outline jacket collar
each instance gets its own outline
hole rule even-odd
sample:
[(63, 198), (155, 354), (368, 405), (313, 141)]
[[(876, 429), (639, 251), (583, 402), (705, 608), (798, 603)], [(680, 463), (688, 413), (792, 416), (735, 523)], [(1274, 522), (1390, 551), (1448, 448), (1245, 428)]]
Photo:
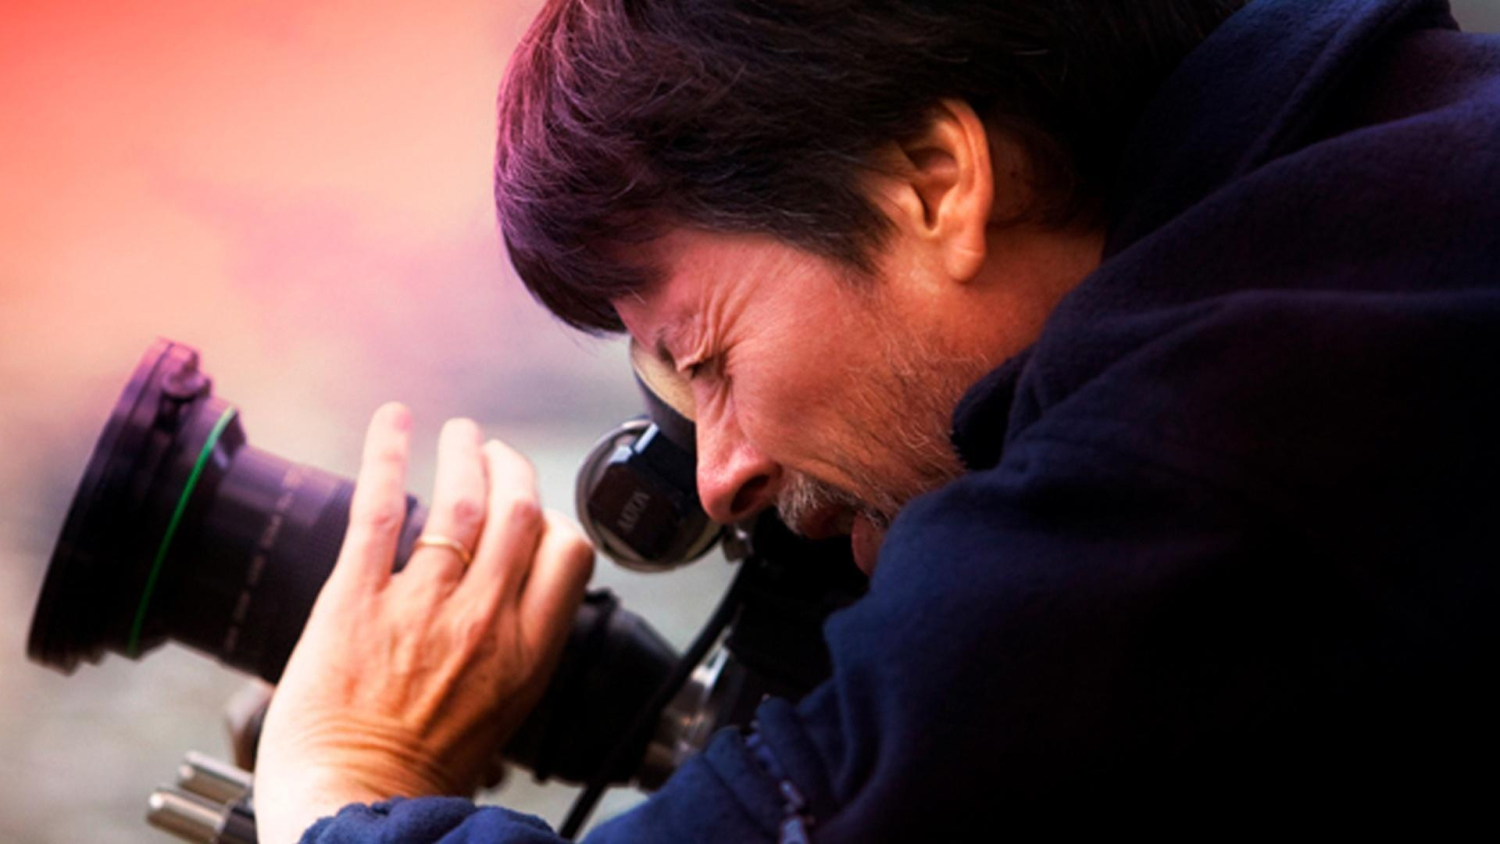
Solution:
[(1021, 374), (1032, 353), (1029, 347), (990, 372), (969, 388), (954, 410), (950, 440), (964, 465), (970, 472), (991, 468), (999, 461)]
[[(1326, 101), (1367, 50), (1398, 27), (1455, 26), (1446, 0), (1256, 0), (1229, 18), (1180, 64), (1147, 106), (1124, 148), (1109, 213), (1111, 224), (1104, 253), (1106, 262), (1191, 207), (1220, 186), (1307, 142), (1307, 136)], [(1017, 402), (1036, 348), (1068, 341), (1049, 336), (1062, 331), (1053, 318), (1038, 344), (1010, 359), (974, 384), (956, 405), (950, 440), (968, 470), (984, 470), (998, 463), (1004, 446), (1041, 412), (1036, 402)], [(1058, 306), (1063, 310), (1107, 281), (1113, 274), (1096, 271)]]
[(1114, 255), (1185, 211), (1213, 190), (1306, 143), (1309, 130), (1343, 80), (1360, 65), (1358, 60), (1396, 28), (1455, 26), (1447, 0), (1257, 0), (1230, 17), (1179, 65), (1145, 109), (1123, 150), (1108, 217), (1112, 221), (1104, 255)]

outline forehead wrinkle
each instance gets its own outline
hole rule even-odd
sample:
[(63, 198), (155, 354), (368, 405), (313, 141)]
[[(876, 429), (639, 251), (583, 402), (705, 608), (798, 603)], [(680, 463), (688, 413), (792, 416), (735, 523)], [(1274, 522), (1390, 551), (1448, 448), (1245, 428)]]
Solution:
[(678, 356), (708, 356), (711, 349), (727, 341), (723, 335), (735, 327), (728, 323), (744, 309), (755, 287), (751, 279), (773, 272), (786, 273), (785, 261), (750, 248), (760, 241), (746, 236), (726, 236), (688, 230), (671, 233), (662, 239), (670, 244), (665, 277), (655, 301), (667, 315), (659, 327), (649, 335), (647, 347), (656, 358), (676, 369)]
[(786, 274), (783, 257), (779, 252), (758, 248), (774, 241), (758, 236), (740, 236), (730, 249), (716, 255), (715, 273), (705, 293), (708, 304), (704, 309), (705, 335), (700, 342), (722, 347), (732, 342), (733, 338), (754, 327), (743, 318), (757, 294), (762, 281)]
[[(667, 270), (657, 298), (667, 316), (652, 334), (650, 348), (657, 358), (675, 370), (677, 365), (674, 349), (679, 347), (698, 313), (704, 292), (694, 287), (712, 287), (712, 280), (705, 281), (703, 264), (713, 262), (701, 254), (694, 241), (682, 232), (675, 232), (664, 237), (663, 250), (677, 253), (665, 263)], [(666, 243), (671, 243), (673, 248), (667, 249)]]

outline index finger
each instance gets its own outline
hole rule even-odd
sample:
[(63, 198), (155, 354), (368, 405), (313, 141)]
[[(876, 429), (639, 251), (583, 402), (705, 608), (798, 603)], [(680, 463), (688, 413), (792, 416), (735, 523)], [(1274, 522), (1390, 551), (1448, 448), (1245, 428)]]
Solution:
[(406, 513), (405, 477), (411, 426), (411, 414), (402, 404), (391, 402), (380, 407), (373, 416), (368, 428), (360, 467), (351, 501), (347, 532), (330, 580), (340, 582), (346, 588), (358, 585), (377, 589), (389, 579)]

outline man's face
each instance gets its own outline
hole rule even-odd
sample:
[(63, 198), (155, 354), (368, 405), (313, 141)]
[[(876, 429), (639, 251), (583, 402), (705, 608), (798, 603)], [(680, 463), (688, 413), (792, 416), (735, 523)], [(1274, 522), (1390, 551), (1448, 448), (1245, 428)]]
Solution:
[(734, 523), (773, 503), (793, 529), (813, 537), (852, 532), (857, 561), (870, 572), (885, 526), (906, 501), (955, 477), (961, 471), (947, 437), (951, 410), (964, 390), (988, 365), (951, 353), (933, 328), (931, 308), (887, 279), (850, 280), (834, 264), (764, 236), (715, 234), (679, 229), (653, 244), (666, 279), (644, 296), (623, 298), (613, 303), (637, 344), (669, 364), (690, 398), (698, 435), (698, 486), (706, 510), (717, 521)]

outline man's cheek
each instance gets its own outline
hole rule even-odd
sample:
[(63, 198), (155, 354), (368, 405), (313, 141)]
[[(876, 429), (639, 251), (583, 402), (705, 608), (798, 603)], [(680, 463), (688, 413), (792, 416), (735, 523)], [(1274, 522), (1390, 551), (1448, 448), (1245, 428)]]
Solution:
[(831, 417), (826, 399), (812, 386), (789, 380), (771, 388), (755, 390), (739, 407), (744, 434), (765, 453), (781, 462), (783, 458), (790, 458), (823, 448), (822, 444), (829, 432)]

